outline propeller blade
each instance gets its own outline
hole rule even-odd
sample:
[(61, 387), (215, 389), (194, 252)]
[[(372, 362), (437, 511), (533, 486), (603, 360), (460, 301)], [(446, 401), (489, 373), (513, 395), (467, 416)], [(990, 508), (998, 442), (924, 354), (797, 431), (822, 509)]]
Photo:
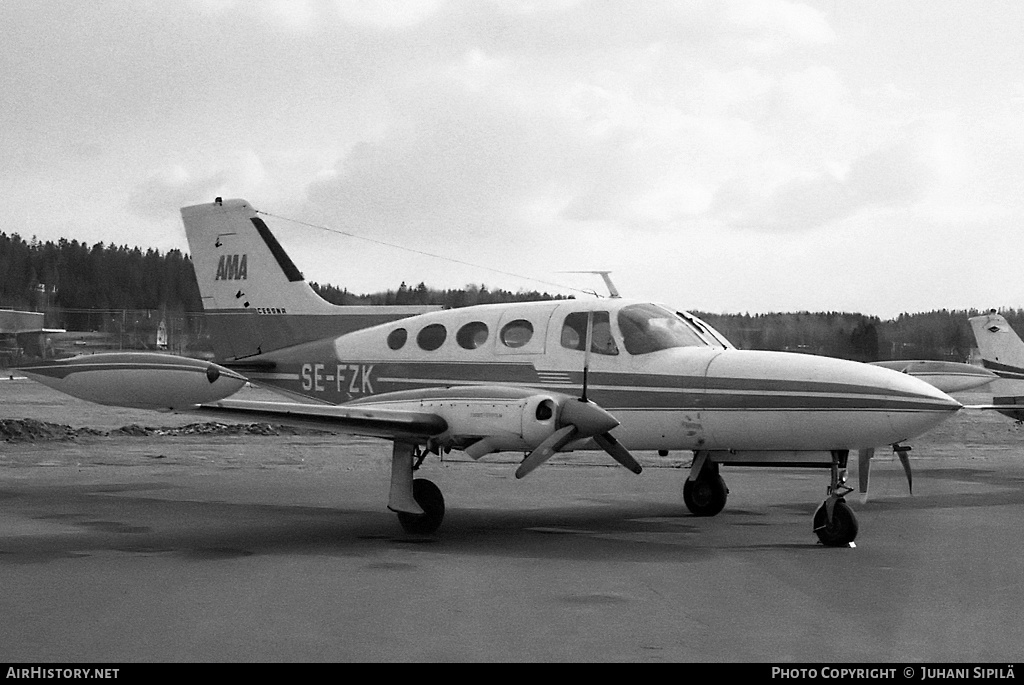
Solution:
[(567, 425), (557, 430), (533, 450), (521, 463), (514, 474), (517, 479), (523, 478), (548, 459), (556, 452), (573, 438), (578, 429), (573, 425)]
[(870, 467), (870, 461), (874, 454), (874, 448), (865, 448), (858, 451), (858, 470), (859, 490), (863, 500), (866, 500), (868, 492)]
[(909, 447), (900, 446), (900, 448), (894, 447), (894, 449), (902, 465), (907, 478), (909, 491), (912, 495), (912, 476), (908, 453), (909, 451)]
[(642, 467), (622, 444), (611, 434), (606, 432), (606, 433), (595, 435), (594, 439), (614, 460), (634, 473), (639, 475), (642, 471)]

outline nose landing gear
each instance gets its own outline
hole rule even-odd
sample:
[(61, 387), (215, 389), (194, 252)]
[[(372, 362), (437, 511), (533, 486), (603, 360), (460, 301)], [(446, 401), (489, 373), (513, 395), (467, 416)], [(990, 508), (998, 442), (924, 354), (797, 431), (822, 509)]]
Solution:
[(828, 490), (828, 496), (818, 508), (813, 519), (813, 529), (822, 545), (833, 547), (845, 547), (852, 546), (858, 532), (858, 524), (855, 516), (843, 497), (854, 489), (845, 485), (848, 450), (832, 451), (831, 480)]

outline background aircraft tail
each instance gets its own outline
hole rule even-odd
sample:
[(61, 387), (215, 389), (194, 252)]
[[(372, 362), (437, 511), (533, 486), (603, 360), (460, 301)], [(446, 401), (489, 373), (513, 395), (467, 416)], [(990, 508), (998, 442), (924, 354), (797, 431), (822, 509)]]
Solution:
[(996, 373), (999, 378), (993, 384), (993, 408), (1016, 421), (1024, 421), (1024, 343), (1004, 318), (993, 310), (988, 314), (971, 318), (970, 323), (985, 367)]
[(989, 314), (973, 317), (969, 320), (981, 355), (984, 367), (993, 371), (1002, 378), (1024, 379), (1024, 343), (1004, 318), (993, 310)]
[(345, 333), (436, 309), (430, 306), (338, 306), (323, 300), (306, 281), (255, 209), (246, 200), (217, 198), (213, 203), (184, 207), (181, 212), (216, 357), (222, 360), (238, 360), (285, 347)]

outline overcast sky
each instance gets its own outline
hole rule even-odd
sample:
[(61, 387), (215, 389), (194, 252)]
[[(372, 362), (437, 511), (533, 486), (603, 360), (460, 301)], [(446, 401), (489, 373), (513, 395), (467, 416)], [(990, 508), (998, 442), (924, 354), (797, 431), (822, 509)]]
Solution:
[(608, 269), (622, 294), (709, 312), (852, 311), (881, 316), (946, 308), (1024, 307), (1020, 238), (1024, 218), (1024, 2), (713, 0), (604, 2), (581, 0), (136, 1), (5, 0), (0, 5), (0, 189), (6, 233), (188, 251), (178, 208), (222, 196), (247, 198), (258, 210), (410, 248), (406, 251), (274, 219), (267, 219), (308, 279), (366, 293), (424, 281), (430, 287), (461, 287), (471, 282), (509, 289), (603, 289), (598, 278), (559, 271)]

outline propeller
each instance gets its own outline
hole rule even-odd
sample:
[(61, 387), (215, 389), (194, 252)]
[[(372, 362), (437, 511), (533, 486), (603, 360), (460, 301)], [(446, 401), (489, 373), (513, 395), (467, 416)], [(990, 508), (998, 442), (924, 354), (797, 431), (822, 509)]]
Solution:
[(894, 444), (893, 449), (900, 461), (906, 475), (908, 483), (908, 489), (912, 495), (912, 476), (908, 453), (911, 447), (898, 444)]
[(521, 463), (515, 473), (516, 478), (522, 478), (534, 470), (570, 442), (593, 437), (596, 443), (617, 462), (636, 474), (642, 472), (642, 467), (629, 452), (609, 431), (618, 426), (620, 422), (608, 412), (587, 398), (587, 389), (590, 349), (592, 341), (593, 311), (588, 316), (582, 391), (579, 399), (564, 401), (558, 416), (559, 428), (538, 445)]
[[(870, 461), (876, 451), (872, 448), (861, 449), (858, 454), (858, 471), (859, 489), (863, 500), (866, 500), (868, 492)], [(912, 473), (908, 453), (911, 449), (911, 447), (897, 443), (891, 446), (898, 457), (907, 478), (909, 491), (912, 495)]]
[(614, 459), (620, 464), (634, 473), (639, 475), (642, 471), (642, 467), (625, 447), (609, 432), (605, 432), (594, 436), (594, 440)]

